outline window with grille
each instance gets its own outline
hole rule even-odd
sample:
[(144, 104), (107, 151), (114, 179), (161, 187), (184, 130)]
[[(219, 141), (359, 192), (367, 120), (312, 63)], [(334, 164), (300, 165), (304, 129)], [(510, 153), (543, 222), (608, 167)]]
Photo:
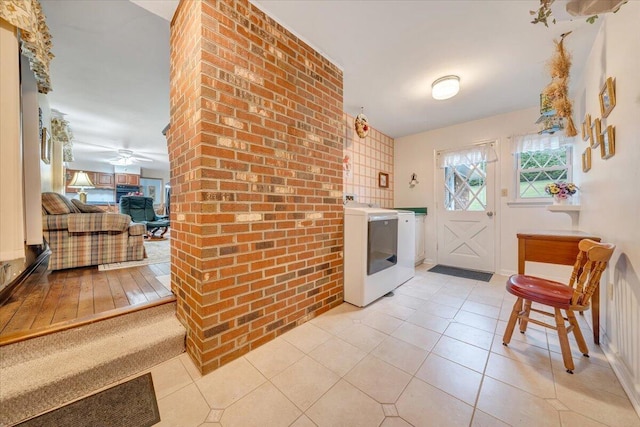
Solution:
[(444, 170), (444, 208), (449, 211), (485, 211), (487, 207), (487, 162), (496, 161), (497, 157), (492, 143), (483, 143), (468, 147), (455, 150), (437, 152), (439, 166)]
[(451, 211), (482, 211), (486, 210), (486, 161), (470, 162), (468, 164), (445, 167), (445, 209)]
[(572, 151), (571, 146), (566, 145), (554, 148), (549, 148), (537, 151), (529, 151), (516, 153), (515, 157), (517, 165), (516, 184), (517, 198), (527, 200), (538, 198), (547, 198), (550, 196), (545, 193), (545, 186), (550, 183), (560, 181), (565, 181), (570, 182), (572, 179), (572, 161), (571, 157)]

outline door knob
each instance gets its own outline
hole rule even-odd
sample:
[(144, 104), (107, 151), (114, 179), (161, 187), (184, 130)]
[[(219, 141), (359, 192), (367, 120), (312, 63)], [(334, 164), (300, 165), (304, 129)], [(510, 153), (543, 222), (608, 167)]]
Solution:
[(491, 217), (495, 214), (491, 211), (489, 211), (485, 214), (487, 214), (487, 216)]

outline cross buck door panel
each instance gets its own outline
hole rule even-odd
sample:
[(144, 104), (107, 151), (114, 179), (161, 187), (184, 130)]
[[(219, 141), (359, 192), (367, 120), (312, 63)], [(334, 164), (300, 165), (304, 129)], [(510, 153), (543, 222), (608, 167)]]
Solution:
[(494, 211), (494, 163), (496, 159), (493, 147), (494, 143), (487, 143), (464, 148), (454, 151), (437, 152), (437, 233), (437, 264), (490, 272), (494, 271), (495, 218)]

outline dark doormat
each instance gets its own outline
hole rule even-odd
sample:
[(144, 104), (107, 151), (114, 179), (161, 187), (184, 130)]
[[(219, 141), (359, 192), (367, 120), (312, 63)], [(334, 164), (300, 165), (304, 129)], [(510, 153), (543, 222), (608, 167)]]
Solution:
[(151, 374), (149, 373), (136, 378), (39, 416), (18, 424), (18, 426), (39, 427), (61, 426), (70, 427), (110, 427), (151, 426), (159, 422), (160, 418)]
[(458, 277), (487, 282), (491, 280), (493, 274), (491, 273), (475, 271), (460, 268), (441, 265), (437, 265), (428, 270), (428, 271), (436, 273), (454, 276)]

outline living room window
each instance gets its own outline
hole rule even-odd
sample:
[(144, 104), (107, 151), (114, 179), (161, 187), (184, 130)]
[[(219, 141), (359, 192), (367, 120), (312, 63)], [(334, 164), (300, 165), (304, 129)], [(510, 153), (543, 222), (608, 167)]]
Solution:
[(572, 148), (563, 137), (550, 135), (525, 135), (527, 136), (516, 137), (514, 155), (515, 163), (515, 189), (516, 199), (522, 201), (534, 201), (538, 199), (547, 199), (550, 197), (545, 192), (545, 186), (550, 183), (560, 181), (572, 182)]

